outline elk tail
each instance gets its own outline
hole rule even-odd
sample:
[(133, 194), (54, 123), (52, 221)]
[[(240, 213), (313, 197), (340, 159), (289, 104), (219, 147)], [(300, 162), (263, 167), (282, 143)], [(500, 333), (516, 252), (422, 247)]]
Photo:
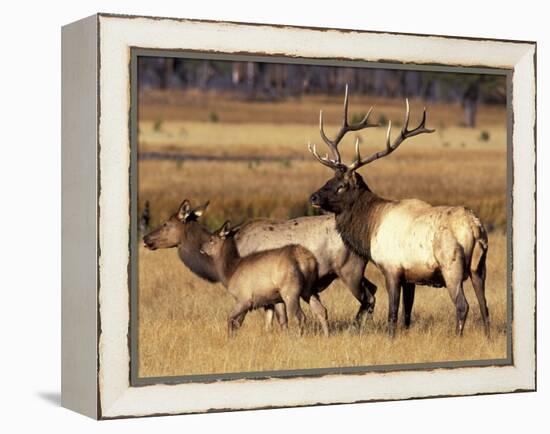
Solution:
[(471, 259), (470, 268), (471, 272), (480, 273), (485, 266), (486, 258), (488, 247), (488, 243), (486, 239), (481, 238), (476, 240), (474, 246)]
[(471, 223), (472, 234), (475, 240), (471, 257), (470, 268), (470, 272), (481, 272), (485, 266), (487, 252), (488, 250), (488, 239), (486, 231), (480, 220), (472, 212), (471, 214), (472, 218)]

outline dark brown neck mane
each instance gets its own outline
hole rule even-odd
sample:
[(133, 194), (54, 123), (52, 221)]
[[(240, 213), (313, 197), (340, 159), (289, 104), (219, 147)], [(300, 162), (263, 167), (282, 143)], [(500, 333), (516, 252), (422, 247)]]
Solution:
[(375, 233), (379, 222), (379, 216), (384, 207), (391, 201), (378, 196), (368, 189), (361, 189), (358, 197), (349, 208), (336, 215), (336, 226), (346, 246), (356, 254), (366, 260), (370, 260), (370, 246), (371, 240)]

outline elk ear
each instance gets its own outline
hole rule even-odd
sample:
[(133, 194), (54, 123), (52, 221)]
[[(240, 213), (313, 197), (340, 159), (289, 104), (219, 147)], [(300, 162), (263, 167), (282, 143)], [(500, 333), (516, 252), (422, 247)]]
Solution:
[(186, 198), (181, 204), (179, 208), (177, 216), (178, 220), (182, 221), (182, 222), (186, 220), (189, 216), (191, 213), (190, 204), (189, 202)]
[(225, 238), (230, 234), (231, 230), (231, 224), (230, 220), (227, 220), (222, 226), (218, 232), (218, 234), (221, 238)]
[(199, 206), (192, 210), (192, 213), (197, 217), (203, 216), (202, 215), (208, 206), (209, 205), (209, 201), (208, 201), (202, 205)]

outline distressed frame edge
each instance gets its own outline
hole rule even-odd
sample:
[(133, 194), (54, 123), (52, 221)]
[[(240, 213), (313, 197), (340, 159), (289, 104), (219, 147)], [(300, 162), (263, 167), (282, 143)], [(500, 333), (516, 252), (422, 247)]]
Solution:
[(360, 33), (383, 34), (401, 36), (436, 37), (447, 38), (471, 41), (482, 41), (512, 43), (523, 44), (536, 44), (535, 40), (523, 40), (488, 37), (463, 36), (421, 33), (375, 30), (369, 30), (348, 28), (299, 25), (281, 24), (261, 22), (254, 22), (192, 18), (182, 18), (165, 16), (137, 15), (117, 13), (99, 12), (96, 14), (100, 18), (145, 19), (158, 20), (160, 21), (165, 20), (179, 22), (218, 24), (224, 24), (240, 26), (265, 27), (269, 27), (281, 29), (302, 29), (325, 32), (332, 31), (346, 33)]
[[(536, 390), (536, 323), (535, 326), (534, 355), (534, 361), (533, 382), (529, 381), (526, 387), (519, 387), (513, 390), (509, 390), (494, 392), (483, 392), (478, 394), (508, 393), (518, 391), (532, 391)], [(330, 404), (331, 403), (317, 402), (319, 403), (301, 404), (276, 405), (269, 407), (251, 407), (241, 408), (237, 407), (233, 409), (226, 408), (208, 409), (204, 411), (219, 411), (240, 410), (258, 408), (278, 408), (288, 406), (296, 407), (297, 406), (304, 406)], [(389, 399), (371, 399), (355, 401), (348, 402), (370, 402), (384, 400), (420, 399), (443, 395), (429, 395), (421, 396), (417, 396)], [(110, 414), (106, 414), (102, 417), (105, 419), (110, 418), (129, 417), (146, 416), (146, 414), (120, 414), (116, 415)], [(534, 123), (534, 149), (535, 165), (532, 169), (536, 170), (536, 105), (533, 109)], [(533, 48), (533, 57), (536, 65), (536, 42), (526, 47), (526, 54)], [(535, 67), (533, 76), (528, 78), (533, 82), (535, 98), (536, 96), (536, 67)], [(183, 411), (181, 412), (155, 413), (155, 415), (166, 414), (178, 414), (197, 413), (197, 411)], [(475, 395), (479, 393), (469, 393), (465, 394), (452, 394), (444, 396), (460, 396)], [(534, 231), (535, 254), (536, 256), (536, 213), (535, 215), (535, 233)], [(536, 322), (536, 280), (535, 283), (535, 302), (534, 319)], [(304, 29), (301, 27), (292, 27), (295, 29)], [(536, 177), (534, 191), (536, 195)], [(347, 402), (334, 402), (334, 404), (341, 403)], [(450, 39), (458, 39), (451, 36)], [(421, 35), (424, 36), (433, 36), (431, 35)], [(497, 40), (499, 43), (503, 40)], [(189, 20), (181, 20), (184, 21), (191, 21)], [(111, 413), (109, 411), (104, 413)]]
[(98, 167), (96, 158), (98, 142), (97, 126), (99, 110), (98, 76), (97, 72), (99, 51), (97, 45), (99, 16), (96, 14), (62, 27), (61, 32), (62, 54), (61, 58), (62, 78), (61, 88), (62, 112), (61, 140), (62, 150), (62, 231), (61, 308), (62, 312), (61, 329), (61, 406), (94, 419), (100, 419), (99, 390), (97, 380), (99, 366), (97, 348), (99, 311), (97, 301), (98, 288), (97, 236), (98, 232), (97, 199), (97, 188), (99, 184)]

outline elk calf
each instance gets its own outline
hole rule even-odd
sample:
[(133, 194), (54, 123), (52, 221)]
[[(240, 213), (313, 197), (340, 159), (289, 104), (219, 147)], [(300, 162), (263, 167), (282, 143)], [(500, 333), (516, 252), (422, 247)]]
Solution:
[(256, 253), (243, 257), (239, 255), (234, 237), (236, 231), (230, 229), (230, 224), (228, 220), (202, 247), (201, 251), (212, 259), (223, 284), (237, 302), (228, 319), (228, 332), (231, 337), (241, 325), (248, 311), (267, 305), (284, 302), (288, 316), (296, 319), (301, 333), (305, 318), (300, 306), (300, 297), (310, 304), (311, 308), (322, 324), (324, 334), (328, 336), (327, 312), (312, 288), (318, 277), (318, 264), (313, 254), (302, 246), (296, 245), (289, 245), (279, 248)]

